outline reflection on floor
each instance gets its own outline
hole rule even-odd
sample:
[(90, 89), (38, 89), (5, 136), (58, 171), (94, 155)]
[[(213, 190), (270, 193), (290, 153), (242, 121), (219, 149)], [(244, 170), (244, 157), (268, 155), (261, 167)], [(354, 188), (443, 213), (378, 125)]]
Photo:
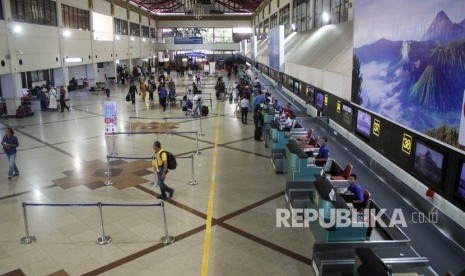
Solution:
[[(7, 179), (8, 164), (3, 153), (0, 160), (0, 275), (200, 275), (203, 263), (205, 232), (215, 139), (215, 132), (218, 127), (218, 137), (212, 230), (208, 267), (209, 275), (312, 275), (311, 260), (313, 238), (308, 228), (276, 228), (276, 208), (287, 208), (283, 195), (285, 177), (273, 173), (269, 160), (270, 155), (263, 143), (252, 140), (254, 133), (253, 123), (242, 125), (235, 114), (236, 105), (213, 100), (209, 116), (196, 121), (185, 117), (178, 105), (166, 113), (161, 112), (159, 104), (138, 98), (135, 106), (124, 101), (129, 86), (113, 86), (109, 100), (117, 102), (118, 112), (118, 131), (123, 132), (154, 132), (150, 134), (120, 134), (114, 139), (104, 135), (103, 102), (107, 100), (105, 96), (82, 90), (69, 92), (71, 112), (67, 113), (41, 111), (37, 102), (33, 102), (35, 116), (21, 119), (1, 119), (2, 127), (13, 127), (20, 143), (17, 161), (21, 175), (11, 181)], [(176, 239), (173, 244), (163, 245), (159, 239), (165, 235), (163, 215), (159, 207), (143, 206), (158, 203), (159, 188), (152, 186), (154, 178), (150, 160), (153, 140), (159, 140), (164, 148), (177, 155), (178, 168), (168, 174), (166, 183), (175, 189), (174, 197), (165, 202), (168, 233)], [(102, 235), (98, 207), (61, 207), (27, 206), (29, 233), (38, 240), (30, 245), (21, 245), (19, 239), (25, 236), (22, 202), (37, 203), (89, 204), (98, 202), (141, 205), (136, 207), (103, 207), (105, 234), (112, 237), (112, 242), (106, 245), (98, 245), (95, 240)], [(179, 79), (172, 75), (177, 85), (178, 100), (193, 79)], [(203, 92), (214, 94), (215, 78), (203, 78)], [(114, 185), (105, 186), (108, 169)], [(184, 133), (177, 135), (164, 134), (167, 130)], [(194, 178), (199, 185), (187, 185)], [(107, 159), (114, 152), (114, 158)]]

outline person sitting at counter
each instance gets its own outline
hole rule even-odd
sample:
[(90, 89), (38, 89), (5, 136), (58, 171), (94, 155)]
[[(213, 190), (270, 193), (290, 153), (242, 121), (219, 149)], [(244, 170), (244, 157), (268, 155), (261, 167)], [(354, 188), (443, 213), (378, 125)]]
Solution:
[(274, 110), (279, 113), (282, 113), (283, 109), (283, 107), (279, 104), (277, 99), (275, 99), (273, 105)]
[(356, 182), (357, 178), (357, 174), (350, 174), (348, 181), (349, 187), (346, 189), (354, 195), (353, 200), (354, 207), (358, 210), (362, 208), (362, 204), (364, 200), (362, 187), (357, 183)]
[(320, 141), (320, 147), (317, 156), (314, 158), (317, 160), (322, 160), (326, 161), (328, 158), (329, 154), (329, 150), (327, 147), (327, 137), (322, 137)]
[(288, 113), (285, 113), (285, 116), (284, 120), (281, 120), (281, 129), (285, 131), (290, 131), (291, 127), (292, 127), (293, 121), (290, 117), (291, 117), (290, 113), (286, 112)]

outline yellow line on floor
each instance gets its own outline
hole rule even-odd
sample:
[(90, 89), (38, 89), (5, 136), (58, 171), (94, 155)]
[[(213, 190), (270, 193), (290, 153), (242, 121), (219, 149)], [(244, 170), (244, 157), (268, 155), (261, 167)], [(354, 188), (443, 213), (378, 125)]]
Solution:
[(211, 230), (213, 209), (215, 186), (216, 182), (215, 180), (216, 176), (217, 156), (218, 143), (220, 120), (220, 112), (222, 105), (221, 101), (218, 106), (218, 113), (216, 122), (214, 150), (213, 157), (211, 175), (211, 179), (209, 196), (207, 216), (206, 230), (204, 244), (204, 250), (202, 268), (202, 276), (207, 276), (208, 274), (210, 246)]

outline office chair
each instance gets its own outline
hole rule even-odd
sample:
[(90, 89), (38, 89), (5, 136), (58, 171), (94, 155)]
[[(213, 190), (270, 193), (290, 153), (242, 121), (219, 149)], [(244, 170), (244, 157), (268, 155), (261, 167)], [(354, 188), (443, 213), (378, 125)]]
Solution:
[[(312, 149), (317, 148), (319, 137), (320, 136), (316, 136), (316, 137), (313, 142), (313, 144), (304, 144), (303, 147), (305, 149)], [(310, 139), (309, 141), (311, 141)]]
[(295, 137), (297, 141), (305, 143), (308, 143), (311, 139), (313, 131), (313, 128), (310, 128), (308, 131), (306, 136), (293, 136)]
[[(359, 215), (360, 216), (365, 219), (364, 209), (365, 210), (369, 210), (371, 203), (371, 195), (369, 191), (365, 190), (363, 194), (363, 201), (354, 200), (353, 202), (354, 208), (356, 208)], [(369, 211), (367, 221), (368, 224), (366, 236), (366, 240), (370, 240), (373, 228), (371, 225), (376, 222), (372, 220), (372, 215)]]
[(351, 163), (348, 163), (345, 168), (341, 175), (333, 176), (330, 177), (331, 180), (347, 180), (349, 177), (353, 168), (353, 165), (349, 164)]

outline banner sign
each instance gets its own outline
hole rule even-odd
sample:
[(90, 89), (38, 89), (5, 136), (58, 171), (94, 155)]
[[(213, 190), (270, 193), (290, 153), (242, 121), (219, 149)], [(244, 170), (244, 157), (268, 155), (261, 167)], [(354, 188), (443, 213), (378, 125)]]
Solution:
[(174, 37), (174, 44), (203, 44), (203, 37)]
[(114, 132), (117, 132), (117, 114), (116, 101), (105, 101), (104, 104), (105, 131), (105, 135), (110, 135)]

